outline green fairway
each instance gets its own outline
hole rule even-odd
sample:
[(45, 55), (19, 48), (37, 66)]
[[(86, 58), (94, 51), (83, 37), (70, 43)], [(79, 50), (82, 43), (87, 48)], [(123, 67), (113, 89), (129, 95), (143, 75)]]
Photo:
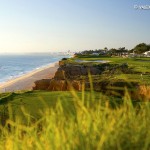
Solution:
[[(62, 106), (65, 112), (69, 114), (70, 113), (74, 113), (75, 108), (74, 103), (76, 98), (77, 99), (80, 101), (82, 101), (83, 97), (87, 102), (91, 97), (91, 93), (89, 92), (85, 92), (83, 96), (82, 92), (62, 92), (60, 91), (56, 92), (38, 91), (31, 92), (17, 93), (4, 93), (0, 95), (1, 98), (0, 103), (0, 109), (1, 113), (9, 104), (11, 108), (13, 113), (13, 117), (17, 115), (22, 117), (25, 118), (24, 114), (24, 110), (26, 112), (34, 118), (37, 119), (43, 116), (42, 111), (43, 113), (46, 109), (55, 108), (58, 101), (61, 101)], [(102, 94), (100, 93), (95, 92), (94, 94), (94, 98), (98, 100), (102, 97)]]
[(135, 71), (144, 72), (142, 73), (149, 72), (150, 74), (150, 58), (129, 58), (113, 57), (95, 57), (89, 56), (91, 57), (83, 58), (85, 57), (73, 58), (72, 61), (77, 59), (89, 61), (104, 60), (110, 61), (109, 63), (113, 64), (128, 63), (129, 67), (133, 67)]
[[(73, 99), (70, 93), (68, 92), (43, 92), (37, 91), (39, 92), (30, 92), (19, 94), (14, 95), (10, 100), (9, 96), (9, 93), (8, 96), (9, 102), (5, 104), (0, 105), (0, 109), (4, 109), (2, 108), (9, 103), (11, 105), (13, 112), (14, 115), (18, 115), (18, 114), (22, 116), (23, 114), (22, 109), (24, 108), (28, 113), (29, 114), (34, 117), (40, 117), (41, 115), (41, 111), (45, 110), (48, 107), (55, 107), (56, 104), (59, 99), (61, 99), (61, 101), (65, 102), (65, 98), (67, 100), (67, 104), (72, 103)], [(71, 108), (67, 108), (66, 106), (66, 109), (70, 109), (71, 111)], [(64, 104), (63, 102), (62, 104)]]
[(69, 62), (73, 64), (73, 63), (78, 64), (82, 64), (84, 65), (89, 63), (77, 63), (76, 60), (81, 60), (92, 61), (94, 62), (90, 62), (89, 65), (99, 64), (101, 64), (93, 61), (102, 60), (109, 61), (110, 64), (120, 64), (127, 63), (129, 67), (130, 68), (136, 73), (128, 74), (117, 74), (113, 76), (113, 78), (124, 79), (129, 82), (139, 82), (141, 84), (150, 84), (150, 58), (130, 58), (114, 57), (108, 57), (92, 56), (79, 56), (81, 57), (76, 57), (69, 60), (68, 61), (67, 63), (69, 63)]

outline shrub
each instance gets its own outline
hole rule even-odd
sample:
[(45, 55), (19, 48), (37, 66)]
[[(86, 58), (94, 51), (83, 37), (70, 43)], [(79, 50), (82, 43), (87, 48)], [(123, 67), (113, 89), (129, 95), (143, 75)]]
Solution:
[(62, 60), (67, 60), (69, 58), (62, 58)]

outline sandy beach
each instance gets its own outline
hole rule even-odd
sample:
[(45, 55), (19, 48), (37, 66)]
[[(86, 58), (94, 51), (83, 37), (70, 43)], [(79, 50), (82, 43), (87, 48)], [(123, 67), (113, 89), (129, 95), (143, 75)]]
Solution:
[(20, 77), (13, 79), (2, 84), (0, 84), (0, 92), (11, 92), (23, 90), (31, 90), (34, 85), (34, 83), (36, 80), (45, 79), (49, 79), (53, 77), (58, 68), (58, 63), (55, 63), (55, 64), (42, 68), (35, 70), (24, 75)]

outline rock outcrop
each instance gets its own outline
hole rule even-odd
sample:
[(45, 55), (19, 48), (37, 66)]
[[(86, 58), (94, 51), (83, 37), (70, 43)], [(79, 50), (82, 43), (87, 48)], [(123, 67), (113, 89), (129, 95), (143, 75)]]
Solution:
[(56, 72), (54, 78), (52, 79), (46, 79), (40, 80), (35, 82), (35, 88), (34, 86), (33, 90), (40, 90), (59, 91), (67, 91), (73, 89), (78, 90), (76, 91), (81, 91), (82, 87), (82, 83), (85, 84), (85, 90), (90, 90), (90, 84), (88, 76), (90, 74), (93, 76), (97, 75), (98, 77), (98, 79), (94, 79), (93, 82), (93, 89), (96, 91), (101, 91), (105, 93), (110, 89), (112, 90), (109, 91), (113, 91), (112, 88), (114, 87), (118, 88), (117, 87), (123, 88), (137, 85), (136, 83), (130, 84), (128, 84), (124, 81), (118, 81), (120, 80), (114, 81), (110, 80), (112, 81), (105, 80), (99, 81), (100, 75), (104, 74), (104, 76), (110, 76), (114, 74), (125, 73), (131, 73), (132, 71), (133, 70), (129, 69), (127, 64), (126, 63), (122, 64), (110, 64), (108, 63), (96, 65), (83, 65), (69, 64), (65, 64), (61, 62), (59, 62), (60, 66)]
[(34, 85), (33, 90), (47, 90), (49, 86), (51, 79), (41, 79), (43, 80), (37, 80), (35, 83), (35, 87)]
[(56, 72), (54, 78), (54, 79), (61, 80), (65, 80), (66, 76), (65, 78), (66, 74), (65, 76), (65, 71), (61, 68), (59, 68)]
[(48, 90), (53, 91), (65, 91), (73, 89), (79, 91), (81, 90), (81, 85), (80, 81), (73, 81), (75, 80), (71, 81), (61, 80), (52, 79), (48, 88)]
[(61, 65), (57, 71), (54, 78), (57, 79), (76, 79), (76, 77), (81, 76), (88, 76), (89, 74), (94, 75), (99, 75), (103, 73), (107, 73), (111, 74), (118, 73), (131, 73), (132, 71), (133, 70), (129, 69), (127, 64), (126, 63), (120, 64), (122, 65), (116, 64), (103, 63), (105, 64), (95, 65), (88, 66), (84, 65), (75, 65), (71, 64), (63, 65), (61, 63)]
[(52, 79), (49, 84), (49, 86), (47, 90), (54, 91), (66, 91), (67, 89), (67, 82), (64, 80), (60, 80)]
[(67, 91), (73, 89), (79, 91), (80, 91), (82, 86), (81, 87), (81, 83), (80, 81), (72, 80), (74, 81), (69, 80), (71, 81), (56, 79), (51, 79), (46, 81), (45, 79), (43, 80), (39, 80), (35, 82), (35, 87), (33, 87), (33, 90), (41, 90), (56, 91)]
[[(61, 66), (63, 67), (59, 68), (57, 72), (59, 72), (61, 71), (59, 70), (63, 70), (65, 74), (64, 74), (67, 79), (71, 79), (77, 77), (75, 76), (79, 76), (83, 75), (81, 76), (86, 76), (90, 73), (92, 75), (97, 75), (101, 73), (101, 71), (98, 67), (90, 66), (76, 65), (67, 65), (65, 66)], [(57, 74), (56, 72), (56, 76), (53, 78), (57, 78)]]

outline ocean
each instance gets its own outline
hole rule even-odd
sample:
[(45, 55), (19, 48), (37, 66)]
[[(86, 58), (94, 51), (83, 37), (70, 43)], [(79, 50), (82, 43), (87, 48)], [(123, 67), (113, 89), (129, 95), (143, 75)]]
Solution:
[(65, 55), (60, 55), (54, 54), (56, 55), (48, 54), (25, 54), (27, 55), (23, 54), (25, 55), (0, 55), (0, 83), (3, 83), (10, 80), (21, 76), (25, 74), (34, 70), (41, 69), (39, 68), (45, 67), (49, 65), (53, 65), (56, 62), (65, 57), (69, 57)]

